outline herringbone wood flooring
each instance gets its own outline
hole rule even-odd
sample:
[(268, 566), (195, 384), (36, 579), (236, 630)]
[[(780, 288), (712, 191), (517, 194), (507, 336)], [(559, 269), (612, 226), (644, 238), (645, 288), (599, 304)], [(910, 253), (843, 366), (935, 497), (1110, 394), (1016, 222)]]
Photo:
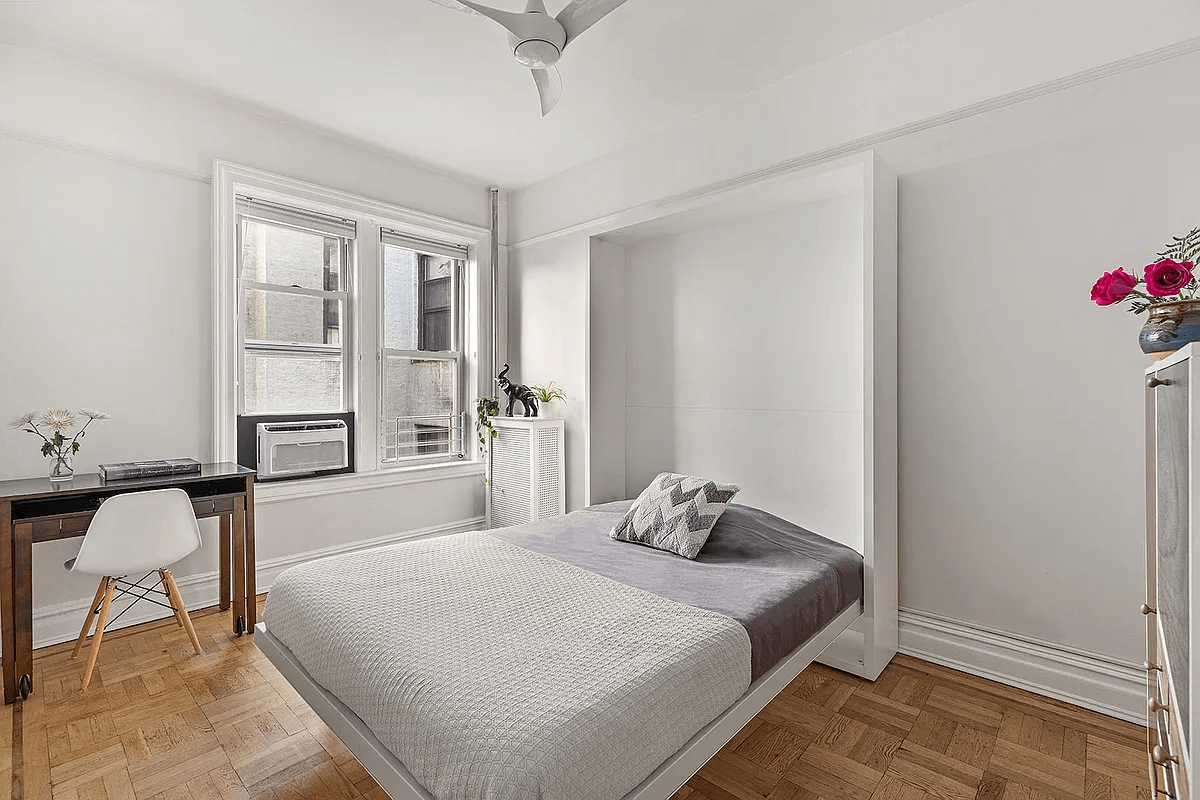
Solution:
[[(250, 637), (232, 638), (226, 615), (211, 609), (192, 615), (205, 653), (195, 656), (185, 633), (170, 619), (106, 635), (92, 686), (80, 691), (81, 662), (70, 660), (70, 643), (38, 651), (35, 658), (36, 692), (25, 704), (0, 710), (0, 757), (20, 755), (0, 763), (0, 795), (51, 800), (250, 798), (332, 800), (383, 800), (387, 796), (254, 646)], [(1145, 771), (1144, 729), (1061, 703), (901, 656), (872, 684), (818, 665), (808, 668), (674, 797), (681, 800), (1152, 800)]]

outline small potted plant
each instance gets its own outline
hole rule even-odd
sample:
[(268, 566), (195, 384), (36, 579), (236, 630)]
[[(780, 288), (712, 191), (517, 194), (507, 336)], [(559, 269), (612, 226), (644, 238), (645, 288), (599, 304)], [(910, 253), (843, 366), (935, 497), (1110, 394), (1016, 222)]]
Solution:
[[(43, 457), (54, 459), (49, 478), (53, 482), (65, 482), (74, 478), (73, 458), (81, 448), (81, 439), (85, 437), (87, 428), (93, 421), (107, 419), (107, 414), (83, 409), (77, 414), (64, 409), (52, 409), (45, 412), (27, 412), (12, 422), (10, 427), (38, 436), (42, 441), (41, 450)], [(71, 430), (79, 426), (79, 417), (87, 419), (72, 435)]]
[(1122, 266), (1099, 277), (1091, 291), (1091, 300), (1100, 306), (1114, 305), (1129, 301), (1128, 310), (1134, 313), (1148, 312), (1148, 317), (1139, 335), (1139, 344), (1144, 353), (1156, 360), (1164, 358), (1188, 343), (1200, 340), (1200, 301), (1195, 298), (1200, 283), (1194, 275), (1195, 263), (1200, 254), (1200, 227), (1181, 237), (1173, 237), (1172, 241), (1158, 256), (1158, 260), (1144, 267), (1140, 275), (1127, 273)]
[(529, 385), (534, 392), (542, 411), (540, 415), (544, 417), (557, 416), (548, 412), (557, 410), (549, 404), (557, 402), (566, 403), (567, 397), (560, 387), (556, 387), (551, 380), (547, 385)]
[(490, 422), (491, 418), (500, 415), (500, 407), (497, 398), (485, 397), (477, 400), (475, 427), (481, 457), (486, 457), (487, 449), (491, 439), (496, 438), (498, 434)]

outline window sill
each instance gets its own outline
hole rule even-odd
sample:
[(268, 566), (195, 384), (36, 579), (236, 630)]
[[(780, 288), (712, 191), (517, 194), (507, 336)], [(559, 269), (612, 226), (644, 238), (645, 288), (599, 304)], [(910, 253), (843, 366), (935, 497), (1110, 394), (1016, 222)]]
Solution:
[(324, 478), (313, 478), (277, 483), (260, 483), (255, 486), (255, 503), (260, 504), (346, 493), (434, 481), (477, 477), (482, 478), (485, 474), (485, 464), (478, 461), (453, 462), (387, 469), (368, 473), (360, 473)]

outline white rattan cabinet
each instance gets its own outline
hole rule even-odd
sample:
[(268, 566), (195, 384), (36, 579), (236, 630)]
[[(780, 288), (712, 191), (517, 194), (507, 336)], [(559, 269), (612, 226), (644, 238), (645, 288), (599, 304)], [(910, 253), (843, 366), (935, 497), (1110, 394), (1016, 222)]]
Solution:
[(520, 418), (496, 417), (491, 420), (498, 435), (491, 442), (489, 454), (488, 527), (503, 527), (536, 521), (565, 513), (564, 420), (551, 418)]

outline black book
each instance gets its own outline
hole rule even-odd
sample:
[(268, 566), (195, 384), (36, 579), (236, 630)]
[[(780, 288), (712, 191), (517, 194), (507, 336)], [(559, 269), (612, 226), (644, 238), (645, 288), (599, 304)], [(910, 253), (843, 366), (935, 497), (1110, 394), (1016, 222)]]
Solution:
[(136, 462), (125, 462), (114, 464), (100, 464), (99, 468), (102, 479), (106, 481), (199, 473), (201, 469), (201, 463), (193, 459), (172, 459), (168, 460), (140, 461)]

